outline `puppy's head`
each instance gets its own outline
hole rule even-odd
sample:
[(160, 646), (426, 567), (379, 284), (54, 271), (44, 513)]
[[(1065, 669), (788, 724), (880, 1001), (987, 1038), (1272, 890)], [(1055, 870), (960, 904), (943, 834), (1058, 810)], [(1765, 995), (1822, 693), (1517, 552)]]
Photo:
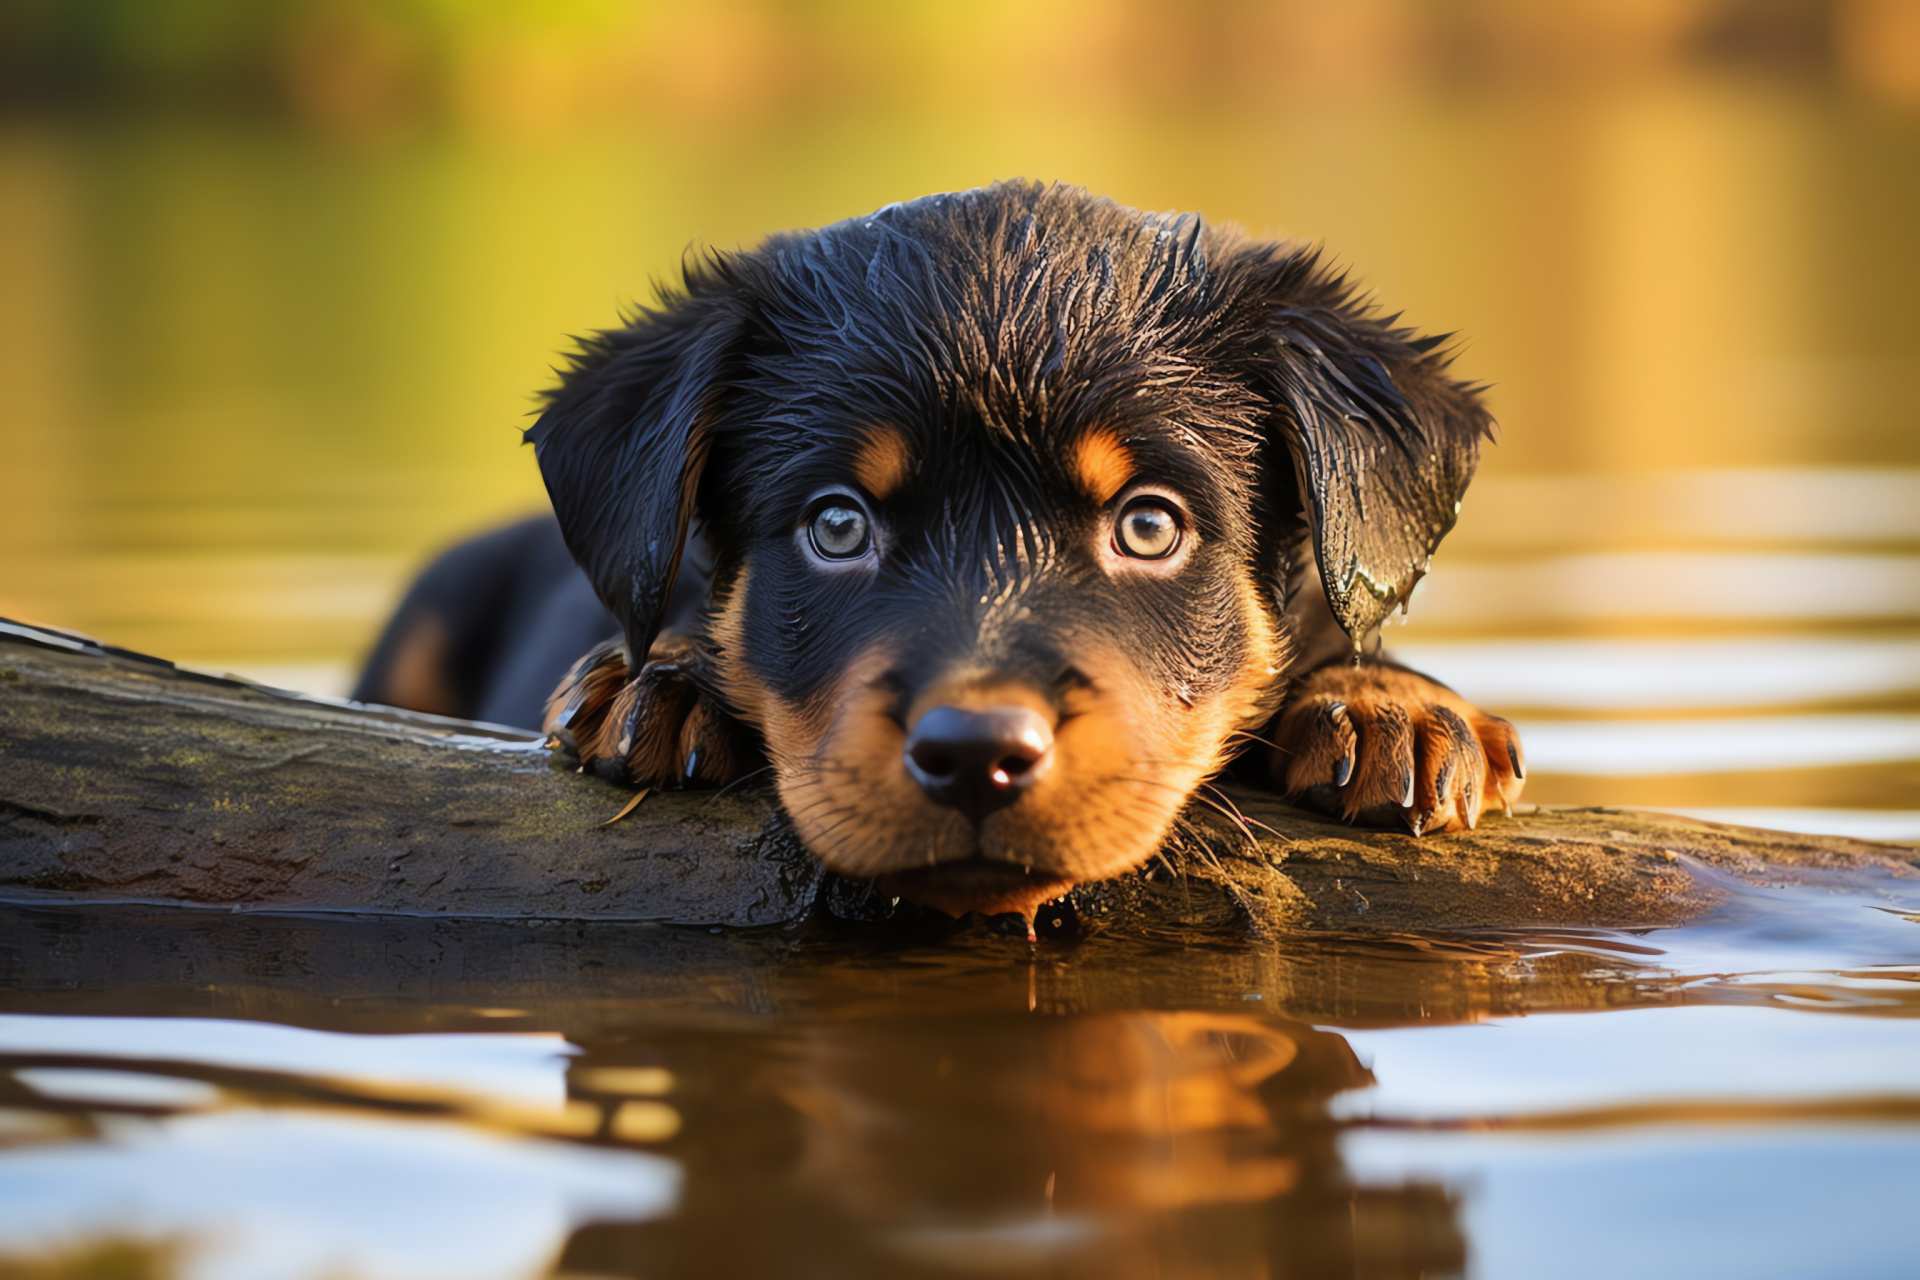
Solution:
[(1405, 597), (1455, 514), (1488, 421), (1469, 390), (1448, 379), (1436, 343), (1372, 318), (1306, 248), (1249, 242), (1192, 218), (1142, 214), (1069, 188), (1011, 184), (923, 200), (700, 264), (660, 308), (586, 342), (531, 436), (567, 540), (639, 655), (651, 644), (691, 521), (704, 524), (717, 564), (707, 635), (720, 696), (764, 735), (784, 803), (807, 844), (829, 867), (951, 912), (1027, 910), (1076, 882), (1111, 876), (1150, 858), (1189, 797), (1276, 708), (1288, 655), (1285, 593), (1310, 541), (1335, 618), (1358, 639)]

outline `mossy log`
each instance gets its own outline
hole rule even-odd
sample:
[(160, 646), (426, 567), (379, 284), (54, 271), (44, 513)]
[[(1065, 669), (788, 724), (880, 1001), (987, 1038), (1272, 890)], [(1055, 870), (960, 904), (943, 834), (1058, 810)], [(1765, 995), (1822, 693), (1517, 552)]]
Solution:
[[(256, 912), (646, 921), (709, 926), (776, 926), (824, 916), (865, 922), (914, 913), (821, 870), (795, 838), (765, 784), (716, 793), (655, 793), (622, 817), (629, 792), (557, 767), (534, 734), (276, 691), (19, 624), (0, 623), (0, 901), (164, 904)], [(1189, 814), (1191, 829), (1141, 872), (1077, 890), (1041, 920), (1042, 929), (1239, 934), (1308, 929), (1401, 932), (1663, 927), (1697, 916), (1742, 882), (1879, 880), (1920, 875), (1920, 852), (1888, 845), (1739, 829), (1627, 810), (1526, 808), (1470, 833), (1424, 837), (1357, 831), (1322, 821), (1257, 792), (1224, 788), (1220, 809), (1237, 808), (1244, 825), (1202, 805)]]

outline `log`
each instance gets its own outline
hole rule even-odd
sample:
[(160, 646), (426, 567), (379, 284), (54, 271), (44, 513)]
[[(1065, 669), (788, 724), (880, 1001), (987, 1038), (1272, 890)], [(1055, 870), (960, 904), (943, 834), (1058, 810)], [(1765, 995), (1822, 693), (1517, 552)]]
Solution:
[[(555, 765), (540, 737), (522, 731), (280, 691), (109, 647), (84, 637), (0, 620), (0, 901), (22, 904), (137, 904), (260, 912), (663, 923), (717, 927), (792, 926), (806, 920), (935, 927), (926, 914), (823, 871), (796, 839), (765, 781), (714, 793), (655, 793), (624, 815), (630, 792)], [(1685, 923), (1749, 884), (1872, 882), (1920, 876), (1920, 851), (1868, 842), (1740, 829), (1631, 810), (1519, 808), (1468, 833), (1417, 838), (1336, 826), (1255, 790), (1226, 786), (1192, 808), (1186, 830), (1142, 871), (1079, 889), (1041, 914), (1041, 935), (1238, 936), (1333, 930), (1380, 934), (1654, 928)]]

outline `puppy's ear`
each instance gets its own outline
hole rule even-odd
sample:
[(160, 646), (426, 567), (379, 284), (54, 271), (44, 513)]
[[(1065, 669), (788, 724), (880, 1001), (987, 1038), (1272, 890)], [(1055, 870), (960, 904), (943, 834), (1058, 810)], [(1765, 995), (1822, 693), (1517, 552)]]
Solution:
[(1457, 519), (1461, 498), (1476, 467), (1480, 442), (1491, 436), (1492, 420), (1473, 387), (1448, 377), (1444, 337), (1423, 337), (1357, 302), (1345, 279), (1322, 269), (1313, 250), (1277, 246), (1266, 251), (1272, 391), (1285, 419), (1282, 427), (1331, 611), (1356, 646), (1408, 595), (1428, 567), (1432, 553)]
[(527, 431), (569, 550), (586, 572), (599, 597), (622, 625), (632, 659), (642, 661), (656, 634), (679, 567), (721, 392), (736, 366), (746, 327), (746, 302), (727, 271), (703, 267), (689, 270), (686, 294), (664, 297), (659, 308), (640, 311), (625, 328), (594, 333), (580, 342), (538, 421)]

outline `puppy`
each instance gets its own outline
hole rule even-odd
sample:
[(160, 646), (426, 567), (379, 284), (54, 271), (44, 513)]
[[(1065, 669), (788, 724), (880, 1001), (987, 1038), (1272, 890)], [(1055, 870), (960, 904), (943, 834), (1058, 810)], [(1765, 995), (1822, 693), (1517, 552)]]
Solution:
[(1356, 823), (1428, 832), (1461, 828), (1517, 797), (1524, 773), (1513, 727), (1378, 655), (1377, 626), (1411, 591), (1453, 521), (1492, 421), (1472, 387), (1450, 378), (1444, 344), (1378, 317), (1309, 246), (1257, 242), (1189, 216), (1140, 213), (1073, 187), (1012, 183), (918, 200), (690, 265), (683, 290), (581, 344), (528, 434), (566, 544), (620, 633), (576, 662), (548, 703), (543, 724), (588, 770), (633, 786), (722, 785), (770, 765), (782, 803), (808, 847), (831, 869), (948, 913), (1020, 911), (1148, 860), (1194, 792), (1232, 760), (1300, 802)]

